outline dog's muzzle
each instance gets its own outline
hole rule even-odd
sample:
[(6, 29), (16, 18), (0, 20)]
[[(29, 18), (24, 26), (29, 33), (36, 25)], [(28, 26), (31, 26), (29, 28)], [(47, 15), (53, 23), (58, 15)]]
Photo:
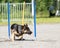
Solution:
[(32, 31), (28, 31), (26, 30), (25, 29), (24, 34), (28, 34), (31, 35), (32, 33)]
[(28, 31), (27, 34), (31, 35), (33, 33), (30, 31)]

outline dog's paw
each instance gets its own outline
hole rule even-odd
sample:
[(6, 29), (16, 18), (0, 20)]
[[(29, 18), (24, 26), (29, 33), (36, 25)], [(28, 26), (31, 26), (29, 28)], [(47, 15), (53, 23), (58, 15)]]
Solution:
[(24, 39), (18, 39), (21, 40), (26, 40)]

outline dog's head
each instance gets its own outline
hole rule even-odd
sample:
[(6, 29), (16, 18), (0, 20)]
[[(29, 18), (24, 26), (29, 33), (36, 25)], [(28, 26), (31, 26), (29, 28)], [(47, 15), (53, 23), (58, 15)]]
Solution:
[(24, 23), (24, 34), (28, 34), (31, 35), (32, 33), (32, 32), (26, 23), (25, 25)]

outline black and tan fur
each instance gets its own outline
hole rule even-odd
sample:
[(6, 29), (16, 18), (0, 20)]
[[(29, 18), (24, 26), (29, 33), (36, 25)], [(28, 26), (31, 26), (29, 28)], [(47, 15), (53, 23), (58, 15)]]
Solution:
[(31, 32), (30, 29), (27, 24), (22, 25), (16, 24), (12, 24), (11, 27), (11, 40), (14, 41), (16, 35), (19, 39), (23, 39), (23, 34), (32, 34), (32, 30)]

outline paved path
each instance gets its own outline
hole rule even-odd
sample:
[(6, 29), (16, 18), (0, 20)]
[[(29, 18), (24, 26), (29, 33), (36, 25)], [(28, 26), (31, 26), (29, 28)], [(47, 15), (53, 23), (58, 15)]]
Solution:
[[(8, 33), (7, 26), (0, 26), (0, 48), (60, 48), (60, 24), (40, 24), (38, 25), (37, 26), (37, 35), (36, 40), (33, 35), (33, 33), (31, 36), (27, 35), (24, 35), (24, 38), (27, 40), (21, 41), (17, 40), (17, 41), (12, 42), (8, 39), (8, 35), (7, 31)], [(30, 26), (32, 29), (31, 30), (33, 30), (33, 28), (31, 27), (34, 25), (31, 26), (30, 24)]]

